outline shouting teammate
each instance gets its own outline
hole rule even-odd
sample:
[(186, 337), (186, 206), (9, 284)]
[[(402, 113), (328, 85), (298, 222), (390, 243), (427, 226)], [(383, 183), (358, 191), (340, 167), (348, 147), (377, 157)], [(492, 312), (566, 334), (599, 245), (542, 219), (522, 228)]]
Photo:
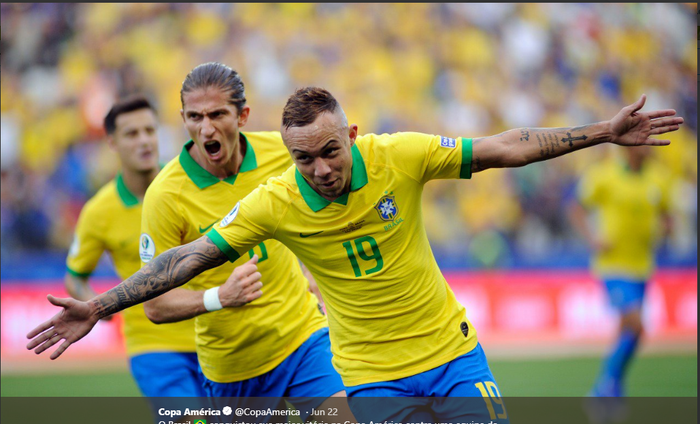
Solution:
[[(330, 396), (345, 396), (342, 380), (332, 365), (327, 319), (319, 310), (317, 298), (308, 291), (309, 285), (295, 256), (278, 241), (270, 240), (253, 245), (241, 260), (212, 270), (194, 278), (183, 288), (178, 288), (146, 304), (146, 312), (155, 322), (170, 322), (195, 317), (196, 346), (207, 395), (213, 397), (306, 397), (308, 402), (297, 401), (294, 405), (304, 411), (319, 407), (319, 402)], [(186, 77), (181, 87), (182, 119), (191, 140), (185, 144), (179, 156), (165, 166), (146, 192), (141, 230), (141, 260), (147, 263), (170, 249), (194, 241), (215, 226), (233, 205), (271, 177), (280, 175), (292, 165), (279, 132), (242, 132), (251, 110), (246, 101), (243, 81), (236, 71), (220, 63), (206, 63), (194, 68)], [(241, 265), (253, 291), (243, 302), (252, 301), (242, 308), (229, 308), (242, 304), (230, 301), (243, 292), (224, 293), (219, 287), (233, 271), (236, 265)], [(261, 274), (264, 282), (264, 296), (260, 297), (260, 283), (256, 283)]]

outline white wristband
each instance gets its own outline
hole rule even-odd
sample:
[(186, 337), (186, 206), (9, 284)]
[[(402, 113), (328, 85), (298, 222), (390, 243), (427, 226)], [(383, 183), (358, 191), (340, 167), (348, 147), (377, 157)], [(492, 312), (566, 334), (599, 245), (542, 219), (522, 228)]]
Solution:
[(220, 301), (218, 293), (219, 289), (219, 286), (209, 289), (204, 292), (203, 299), (204, 306), (207, 311), (212, 311), (221, 310), (223, 307)]

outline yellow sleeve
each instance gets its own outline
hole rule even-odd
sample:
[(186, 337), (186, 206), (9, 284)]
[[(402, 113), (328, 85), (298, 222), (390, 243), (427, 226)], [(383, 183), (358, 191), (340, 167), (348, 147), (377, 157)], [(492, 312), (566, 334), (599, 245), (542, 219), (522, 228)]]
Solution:
[(183, 215), (179, 211), (179, 205), (176, 200), (158, 191), (156, 187), (152, 186), (147, 190), (143, 203), (139, 252), (141, 256), (142, 266), (160, 254), (171, 248), (181, 245), (181, 237), (183, 233), (184, 223)]
[(96, 209), (94, 203), (88, 202), (83, 208), (80, 214), (76, 227), (73, 241), (68, 254), (66, 262), (68, 272), (76, 276), (84, 278), (90, 275), (97, 265), (100, 258), (106, 247), (103, 237), (104, 231), (101, 225), (100, 213)]
[(240, 256), (262, 242), (273, 237), (275, 229), (286, 211), (288, 204), (283, 201), (276, 195), (275, 190), (281, 189), (275, 178), (268, 181), (266, 185), (260, 186), (236, 204), (226, 216), (206, 234), (226, 255), (231, 262), (235, 262)]
[(422, 183), (435, 179), (452, 179), (456, 178), (467, 179), (471, 178), (472, 142), (471, 138), (450, 138), (437, 135), (430, 135), (412, 132), (405, 132), (392, 135), (390, 141), (393, 150), (392, 161), (394, 165)]

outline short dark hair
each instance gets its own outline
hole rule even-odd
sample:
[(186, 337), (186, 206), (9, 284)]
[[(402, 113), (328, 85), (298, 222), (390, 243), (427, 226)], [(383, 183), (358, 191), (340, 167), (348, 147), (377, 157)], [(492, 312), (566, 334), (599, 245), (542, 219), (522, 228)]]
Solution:
[(316, 87), (304, 87), (306, 88), (297, 89), (288, 100), (283, 110), (282, 125), (286, 130), (292, 127), (302, 127), (313, 123), (319, 115), (325, 112), (334, 113), (340, 106), (338, 102), (331, 93), (322, 88)]
[(120, 100), (115, 103), (105, 117), (103, 122), (104, 128), (107, 134), (113, 134), (116, 129), (116, 120), (119, 115), (130, 112), (142, 109), (151, 109), (155, 115), (156, 114), (156, 110), (145, 96), (139, 94), (127, 97)]
[(181, 103), (184, 110), (184, 94), (200, 88), (216, 87), (224, 91), (230, 92), (229, 97), (229, 103), (237, 107), (239, 115), (246, 102), (244, 85), (239, 74), (231, 68), (223, 64), (216, 62), (208, 62), (197, 66), (188, 74), (182, 84), (181, 93)]

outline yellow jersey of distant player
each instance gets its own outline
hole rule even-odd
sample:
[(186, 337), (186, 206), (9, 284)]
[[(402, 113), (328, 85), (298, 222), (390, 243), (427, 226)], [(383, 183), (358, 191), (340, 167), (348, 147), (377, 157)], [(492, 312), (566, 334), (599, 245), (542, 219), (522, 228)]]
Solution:
[(593, 272), (599, 277), (629, 277), (639, 280), (646, 280), (654, 270), (654, 262), (655, 246), (661, 233), (661, 214), (669, 210), (669, 188), (668, 179), (661, 167), (648, 159), (638, 172), (632, 171), (621, 159), (603, 161), (589, 169), (582, 178), (579, 184), (577, 193), (582, 205), (596, 212), (596, 228), (600, 237), (610, 247), (603, 251), (595, 252), (592, 261)]
[(334, 365), (347, 386), (399, 379), (438, 367), (472, 350), (477, 344), (476, 331), (467, 319), (465, 309), (456, 299), (436, 263), (424, 227), (420, 201), (424, 185), (430, 179), (471, 178), (471, 139), (457, 139), (414, 133), (359, 136), (352, 148), (351, 192), (332, 202), (327, 201), (314, 191), (295, 167), (290, 168), (280, 177), (272, 179), (241, 202), (207, 234), (231, 260), (235, 260), (253, 246), (271, 237), (285, 244), (301, 259), (315, 277), (327, 308)]
[[(224, 284), (234, 269), (249, 260), (255, 252), (259, 257), (258, 269), (262, 276), (264, 296), (244, 306), (206, 313), (195, 318), (197, 353), (203, 372), (208, 379), (221, 383), (245, 380), (272, 370), (316, 331), (327, 326), (327, 318), (320, 312), (317, 298), (308, 291), (308, 283), (295, 256), (279, 242), (272, 240), (258, 243), (245, 251), (239, 261), (209, 270), (194, 278), (183, 287), (194, 290), (204, 290)], [(271, 177), (281, 175), (291, 164), (291, 160), (278, 132), (253, 132), (241, 134), (242, 141), (246, 143), (246, 151), (238, 174), (221, 181), (196, 163), (190, 154), (193, 142), (187, 142), (179, 156), (168, 163), (149, 187), (145, 196), (142, 229), (141, 259), (145, 262), (169, 249), (198, 239), (217, 223), (237, 202)]]
[[(83, 207), (76, 227), (74, 240), (67, 258), (68, 272), (76, 276), (86, 278), (93, 272), (104, 250), (109, 252), (118, 275), (123, 281), (140, 269), (139, 245), (142, 205), (124, 184), (122, 177), (118, 175), (115, 179), (106, 184)], [(147, 318), (142, 303), (123, 310), (124, 324), (123, 331), (125, 339), (127, 354), (131, 356), (151, 352), (195, 352), (193, 320), (169, 324), (156, 325)]]

